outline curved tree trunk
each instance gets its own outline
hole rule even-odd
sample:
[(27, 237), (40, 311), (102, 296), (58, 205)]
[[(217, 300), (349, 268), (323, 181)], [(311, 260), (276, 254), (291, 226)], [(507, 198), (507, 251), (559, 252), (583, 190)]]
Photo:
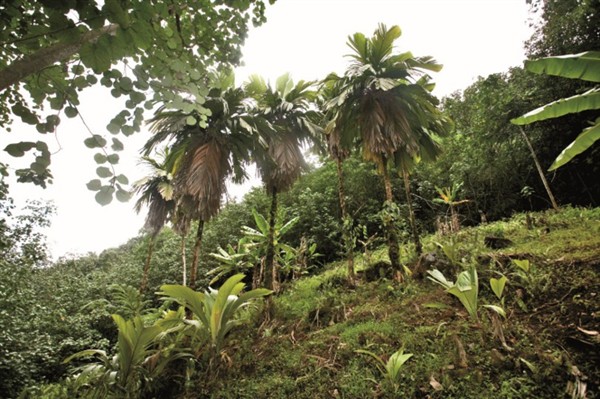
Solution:
[(412, 202), (410, 186), (409, 175), (407, 171), (403, 169), (402, 172), (405, 189), (406, 199), (408, 207), (409, 215), (409, 220), (414, 243), (417, 256), (421, 255), (422, 251), (422, 246), (417, 226), (413, 207), (412, 206)]
[(202, 240), (203, 232), (205, 222), (202, 220), (198, 220), (198, 226), (196, 235), (196, 239), (193, 251), (193, 255), (191, 268), (190, 275), (189, 287), (194, 290), (195, 288), (199, 258), (199, 254)]
[(519, 126), (520, 131), (530, 151), (536, 167), (541, 180), (546, 190), (551, 203), (554, 210), (558, 210), (559, 208), (557, 203), (545, 176), (531, 142), (525, 132), (521, 126)]
[[(395, 227), (392, 222), (385, 226), (388, 242), (388, 253), (392, 267), (395, 273), (396, 272), (398, 276), (401, 276), (402, 270), (399, 259), (400, 254), (398, 240)], [(384, 186), (385, 184), (386, 201), (390, 203), (394, 203), (390, 177), (387, 168), (386, 162), (384, 162), (383, 172)]]
[(350, 221), (347, 213), (345, 197), (345, 192), (344, 179), (342, 165), (342, 161), (336, 156), (336, 161), (338, 180), (338, 187), (339, 201), (342, 223), (342, 232), (345, 252), (347, 260), (347, 265), (348, 277), (350, 284), (354, 285), (355, 281), (354, 258), (354, 248)]
[(149, 271), (151, 260), (156, 239), (156, 235), (154, 233), (150, 239), (146, 261), (144, 266), (143, 273), (139, 291), (141, 294), (144, 293), (147, 287)]
[(276, 222), (277, 210), (277, 190), (274, 186), (271, 190), (271, 205), (269, 219), (269, 229), (267, 239), (267, 247), (265, 259), (264, 278), (264, 282), (265, 288), (275, 291), (276, 277), (275, 255), (274, 240)]

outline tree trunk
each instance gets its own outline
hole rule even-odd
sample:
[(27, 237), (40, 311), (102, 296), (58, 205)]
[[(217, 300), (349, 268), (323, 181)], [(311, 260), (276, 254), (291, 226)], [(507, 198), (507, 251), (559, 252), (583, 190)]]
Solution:
[(407, 171), (403, 169), (402, 172), (407, 203), (409, 215), (409, 220), (414, 243), (417, 256), (420, 256), (422, 253), (422, 245), (420, 239), (419, 233), (417, 227), (414, 211), (412, 206), (412, 202), (410, 186), (409, 175)]
[[(388, 222), (386, 227), (384, 226), (387, 234), (388, 244), (388, 253), (392, 268), (396, 272), (399, 277), (401, 277), (402, 270), (399, 259), (400, 254), (398, 240), (396, 232), (396, 227), (393, 222)], [(390, 203), (394, 203), (390, 177), (387, 168), (386, 162), (384, 162), (383, 173), (386, 196), (386, 201)]]
[(39, 50), (35, 53), (26, 55), (19, 60), (14, 62), (0, 71), (0, 92), (22, 80), (32, 74), (40, 71), (47, 67), (52, 65), (57, 62), (65, 61), (71, 58), (74, 54), (78, 53), (83, 45), (96, 42), (99, 38), (105, 34), (114, 34), (118, 28), (118, 24), (112, 24), (83, 33), (77, 41), (70, 43), (65, 43), (61, 42)]
[(274, 186), (271, 190), (271, 205), (269, 219), (269, 229), (267, 239), (267, 247), (265, 259), (264, 278), (264, 282), (265, 288), (275, 291), (276, 276), (275, 253), (274, 240), (277, 211), (277, 190)]
[(144, 266), (142, 279), (139, 290), (140, 294), (144, 293), (147, 287), (149, 270), (155, 242), (157, 236), (153, 234), (150, 239), (146, 261)]
[(336, 157), (336, 161), (338, 180), (338, 188), (340, 211), (341, 211), (342, 227), (343, 243), (347, 261), (348, 278), (351, 285), (354, 285), (355, 281), (354, 258), (354, 246), (353, 242), (351, 221), (347, 214), (346, 206), (345, 193), (344, 179), (342, 165), (342, 161)]
[(182, 285), (185, 286), (187, 285), (187, 275), (186, 254), (186, 236), (182, 234), (181, 241), (181, 248), (182, 268)]
[(521, 126), (519, 126), (520, 131), (522, 135), (525, 140), (530, 151), (540, 177), (546, 190), (551, 203), (554, 210), (558, 210), (558, 205), (552, 192), (548, 182), (547, 181), (536, 154), (532, 145), (528, 137), (525, 132)]
[(205, 222), (203, 220), (199, 220), (198, 223), (195, 245), (194, 245), (192, 262), (190, 276), (189, 287), (195, 291), (196, 280), (197, 276), (197, 271), (199, 259), (199, 255), (202, 239), (204, 226)]

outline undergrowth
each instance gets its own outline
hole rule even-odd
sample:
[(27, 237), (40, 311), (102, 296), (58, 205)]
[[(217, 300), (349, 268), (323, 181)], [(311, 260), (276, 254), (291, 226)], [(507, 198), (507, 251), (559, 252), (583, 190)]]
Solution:
[[(566, 208), (562, 211), (515, 215), (512, 219), (461, 231), (452, 236), (431, 236), (424, 239), (426, 251), (434, 252), (448, 268), (445, 272), (450, 279), (469, 265), (476, 265), (479, 275), (479, 301), (487, 303), (498, 303), (488, 283), (490, 278), (503, 275), (508, 278), (503, 301), (506, 318), (496, 317), (481, 307), (479, 322), (474, 322), (456, 298), (446, 294), (442, 288), (425, 279), (409, 279), (402, 284), (385, 277), (351, 286), (346, 283), (344, 261), (328, 265), (321, 274), (300, 279), (275, 298), (275, 316), (269, 323), (261, 323), (260, 312), (256, 314), (254, 324), (234, 333), (234, 344), (227, 349), (231, 361), (228, 368), (206, 388), (205, 380), (197, 382), (204, 387), (204, 394), (197, 397), (234, 398), (552, 398), (570, 397), (584, 383), (587, 399), (597, 398), (600, 377), (597, 332), (600, 328), (598, 297), (600, 293), (600, 209)], [(400, 369), (397, 394), (387, 390), (382, 373), (371, 359), (355, 351), (366, 350), (386, 360), (400, 348), (413, 355)], [(484, 246), (484, 238), (490, 234), (511, 240), (508, 247), (494, 251)], [(387, 261), (385, 247), (369, 253), (372, 263)], [(529, 260), (532, 267), (528, 276), (514, 265), (514, 260)], [(440, 248), (453, 244), (452, 259), (448, 259)], [(359, 274), (369, 267), (359, 255), (357, 259)], [(412, 259), (414, 267), (416, 256), (405, 251), (405, 263)]]

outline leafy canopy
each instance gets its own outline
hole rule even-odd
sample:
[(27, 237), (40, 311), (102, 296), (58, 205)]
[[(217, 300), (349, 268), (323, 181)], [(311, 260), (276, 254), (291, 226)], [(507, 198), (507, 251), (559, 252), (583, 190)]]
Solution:
[[(256, 25), (264, 22), (265, 0), (213, 1), (206, 0), (175, 2), (160, 0), (142, 0), (68, 1), (46, 0), (31, 2), (9, 0), (0, 8), (0, 127), (9, 130), (14, 118), (35, 127), (40, 134), (55, 132), (63, 116), (70, 118), (79, 117), (80, 92), (93, 86), (101, 85), (109, 89), (114, 98), (125, 98), (125, 108), (112, 119), (106, 128), (113, 137), (106, 139), (98, 132), (91, 132), (84, 142), (87, 147), (99, 150), (93, 158), (101, 165), (97, 170), (98, 179), (89, 188), (100, 193), (96, 197), (101, 204), (109, 203), (116, 192), (119, 200), (126, 200), (126, 177), (116, 174), (114, 166), (119, 160), (118, 152), (124, 149), (119, 134), (127, 136), (140, 130), (145, 110), (152, 109), (156, 103), (165, 104), (165, 109), (195, 111), (203, 122), (210, 112), (202, 105), (209, 89), (205, 73), (210, 66), (238, 63), (250, 20)], [(11, 155), (18, 157), (32, 150), (36, 151), (35, 161), (28, 167), (17, 171), (18, 180), (44, 186), (53, 179), (49, 168), (51, 158), (45, 140), (13, 143), (4, 149)]]

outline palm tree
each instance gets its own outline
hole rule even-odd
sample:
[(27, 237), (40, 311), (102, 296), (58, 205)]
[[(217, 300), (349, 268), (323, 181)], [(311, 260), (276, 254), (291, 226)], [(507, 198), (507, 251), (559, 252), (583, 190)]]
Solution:
[(412, 153), (407, 147), (402, 147), (394, 153), (394, 165), (403, 179), (411, 231), (416, 253), (422, 254), (422, 246), (416, 222), (415, 213), (413, 209), (409, 175), (418, 162), (434, 162), (442, 152), (438, 137), (446, 135), (451, 130), (452, 122), (437, 108), (438, 100), (429, 93), (434, 88), (429, 83), (429, 76), (424, 76), (416, 82), (423, 89), (416, 89), (413, 98), (418, 106), (414, 108), (413, 121), (413, 133), (418, 142), (418, 153)]
[(172, 177), (171, 173), (169, 173), (166, 161), (169, 152), (165, 151), (160, 156), (160, 160), (156, 160), (147, 156), (142, 158), (143, 162), (152, 169), (148, 176), (138, 181), (134, 185), (134, 192), (140, 196), (136, 203), (134, 209), (138, 214), (146, 204), (148, 207), (148, 212), (145, 223), (145, 228), (150, 231), (150, 240), (148, 248), (148, 252), (143, 271), (142, 280), (140, 286), (140, 294), (146, 290), (150, 264), (157, 235), (172, 215), (175, 207)]
[(291, 186), (300, 175), (305, 163), (301, 146), (312, 141), (320, 134), (321, 130), (315, 123), (319, 115), (312, 105), (312, 101), (316, 98), (316, 92), (312, 89), (313, 83), (301, 81), (295, 85), (289, 74), (284, 74), (277, 79), (274, 87), (266, 83), (260, 76), (251, 76), (245, 86), (245, 91), (256, 99), (258, 110), (269, 124), (258, 130), (261, 135), (261, 144), (255, 147), (254, 154), (258, 172), (271, 199), (271, 204), (269, 216), (269, 231), (265, 259), (264, 276), (264, 286), (270, 289), (276, 290), (277, 278), (278, 271), (274, 261), (274, 239), (277, 213), (277, 195)]
[(184, 231), (191, 220), (198, 220), (190, 273), (189, 286), (195, 288), (200, 250), (205, 223), (219, 212), (221, 205), (221, 200), (226, 191), (226, 180), (231, 177), (236, 181), (242, 181), (246, 176), (243, 165), (249, 162), (254, 120), (248, 112), (250, 106), (242, 89), (234, 87), (233, 72), (228, 71), (213, 75), (215, 86), (209, 93), (203, 107), (209, 111), (207, 120), (203, 122), (198, 114), (193, 111), (189, 113), (161, 111), (151, 121), (154, 134), (145, 147), (145, 151), (150, 151), (160, 142), (169, 142), (171, 147), (171, 161), (174, 172), (175, 197), (178, 210), (178, 221)]
[[(384, 180), (386, 197), (386, 208), (394, 209), (394, 200), (388, 168), (396, 164), (399, 159), (416, 159), (420, 158), (422, 136), (445, 132), (448, 126), (438, 111), (432, 112), (435, 108), (435, 98), (428, 93), (431, 88), (426, 71), (438, 71), (442, 68), (432, 57), (415, 57), (409, 52), (394, 54), (394, 41), (401, 36), (401, 29), (397, 25), (388, 29), (381, 23), (372, 37), (368, 38), (359, 32), (349, 37), (348, 44), (353, 51), (351, 55), (352, 61), (342, 78), (332, 74), (327, 78), (336, 88), (338, 95), (328, 102), (328, 111), (333, 114), (332, 128), (340, 133), (339, 144), (347, 150), (359, 145), (362, 149), (364, 158), (375, 163)], [(390, 260), (394, 269), (400, 274), (399, 251), (397, 236), (393, 222), (388, 222), (385, 226), (388, 238)]]
[[(328, 114), (325, 114), (325, 127), (324, 131), (327, 144), (328, 153), (335, 162), (338, 181), (338, 197), (340, 212), (343, 244), (347, 262), (347, 267), (348, 279), (351, 285), (355, 283), (354, 252), (354, 240), (352, 228), (352, 221), (347, 211), (346, 202), (345, 182), (342, 165), (345, 159), (350, 155), (350, 151), (340, 145), (340, 131), (336, 127), (334, 122), (335, 118)], [(326, 80), (321, 84), (320, 93), (321, 107), (327, 108), (327, 102), (336, 96), (336, 80)]]

